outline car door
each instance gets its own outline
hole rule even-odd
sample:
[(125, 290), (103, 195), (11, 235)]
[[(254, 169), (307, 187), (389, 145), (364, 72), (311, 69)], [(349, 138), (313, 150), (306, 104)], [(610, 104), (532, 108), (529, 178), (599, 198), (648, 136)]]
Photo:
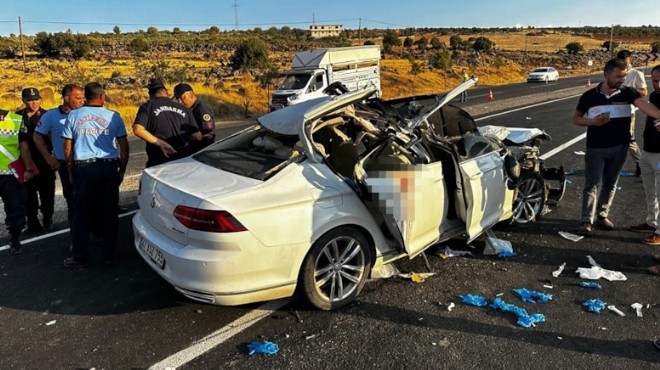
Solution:
[(446, 217), (448, 205), (445, 198), (446, 188), (444, 181), (441, 162), (424, 164), (415, 162), (414, 156), (395, 140), (388, 139), (360, 159), (355, 166), (355, 177), (363, 191), (359, 194), (378, 223), (382, 222), (390, 233), (405, 250), (408, 255), (412, 257), (422, 252), (440, 239), (440, 226)]
[(487, 150), (461, 161), (459, 165), (460, 171), (463, 178), (463, 192), (465, 196), (466, 218), (465, 222), (468, 239), (472, 240), (499, 221), (503, 215), (511, 213), (512, 205), (511, 192), (506, 185), (504, 162), (498, 151), (491, 151)]

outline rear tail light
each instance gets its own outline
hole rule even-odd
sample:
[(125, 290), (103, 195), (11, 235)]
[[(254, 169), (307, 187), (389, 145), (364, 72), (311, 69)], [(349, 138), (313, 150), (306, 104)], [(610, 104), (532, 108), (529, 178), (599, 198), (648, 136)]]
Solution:
[(179, 205), (174, 210), (173, 215), (177, 220), (190, 229), (209, 232), (221, 232), (219, 233), (247, 231), (247, 229), (227, 211), (217, 211), (200, 209)]

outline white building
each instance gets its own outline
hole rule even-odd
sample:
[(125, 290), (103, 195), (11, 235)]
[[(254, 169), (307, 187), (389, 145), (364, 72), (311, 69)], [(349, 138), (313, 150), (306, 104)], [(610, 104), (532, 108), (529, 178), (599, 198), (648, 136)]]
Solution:
[(343, 29), (343, 25), (317, 25), (313, 24), (315, 25), (310, 25), (310, 34), (312, 38), (321, 38), (326, 37), (339, 36)]

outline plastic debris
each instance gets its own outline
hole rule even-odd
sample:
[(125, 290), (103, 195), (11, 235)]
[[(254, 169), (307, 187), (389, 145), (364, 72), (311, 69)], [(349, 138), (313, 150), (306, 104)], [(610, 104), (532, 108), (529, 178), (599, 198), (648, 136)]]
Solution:
[(523, 327), (527, 328), (531, 326), (535, 326), (536, 323), (545, 321), (545, 316), (542, 314), (535, 314), (529, 315), (526, 310), (515, 305), (506, 303), (505, 301), (498, 297), (494, 299), (494, 300), (490, 307), (499, 310), (507, 312), (511, 312), (515, 314), (518, 318), (517, 324)]
[(425, 281), (428, 277), (435, 275), (435, 273), (418, 273), (414, 272), (412, 273), (401, 273), (397, 275), (400, 277), (406, 279), (408, 279), (416, 283), (421, 283)]
[(248, 351), (248, 355), (252, 355), (257, 353), (270, 354), (274, 354), (278, 352), (279, 348), (277, 344), (271, 342), (265, 341), (263, 342), (255, 341), (247, 345)]
[(621, 186), (617, 186), (615, 187), (617, 191), (623, 190), (622, 189), (622, 187)]
[(565, 174), (568, 175), (574, 175), (576, 172), (576, 170), (572, 168), (567, 168), (569, 169), (565, 169)]
[(597, 314), (599, 314), (602, 309), (606, 307), (607, 303), (599, 299), (590, 299), (582, 303), (583, 306), (586, 306), (589, 312), (593, 312)]
[(567, 232), (563, 231), (559, 231), (558, 234), (565, 239), (575, 242), (577, 242), (583, 239), (585, 237), (583, 236), (582, 236)]
[(625, 177), (634, 177), (634, 173), (629, 171), (621, 171), (620, 174), (620, 176)]
[(48, 322), (44, 325), (49, 326), (54, 325), (56, 322), (56, 320), (53, 320)]
[(450, 313), (452, 310), (455, 306), (456, 305), (452, 302), (448, 305), (447, 309)]
[(630, 306), (634, 309), (635, 309), (637, 317), (643, 317), (642, 313), (641, 309), (642, 310), (643, 305), (640, 303), (634, 303)]
[(591, 266), (601, 267), (600, 266), (596, 261), (595, 261), (591, 255), (587, 255), (587, 259)]
[(512, 244), (508, 241), (492, 237), (487, 237), (485, 242), (484, 255), (498, 255), (503, 252), (513, 252)]
[(558, 269), (552, 272), (552, 276), (556, 278), (560, 276), (560, 275), (563, 271), (566, 265), (566, 262), (563, 262), (558, 268)]
[(504, 250), (506, 251), (502, 251), (497, 254), (498, 257), (513, 257), (517, 256), (516, 252), (512, 251), (508, 251)]
[(619, 315), (620, 316), (625, 317), (626, 315), (616, 307), (613, 305), (608, 305), (607, 308), (612, 311)]
[(595, 266), (590, 268), (578, 268), (576, 272), (579, 274), (582, 279), (598, 280), (599, 278), (603, 278), (609, 281), (626, 281), (627, 277), (622, 273), (617, 271), (609, 270), (604, 269), (600, 267)]
[(544, 303), (552, 299), (552, 294), (549, 294), (541, 292), (527, 290), (526, 288), (518, 288), (513, 291), (519, 294), (523, 302), (540, 303)]
[(484, 307), (488, 305), (488, 302), (483, 296), (468, 294), (464, 295), (459, 296), (465, 304), (471, 305), (479, 307)]
[(565, 181), (566, 184), (572, 184), (573, 182), (571, 180), (567, 179)]
[(587, 288), (602, 289), (602, 287), (599, 283), (593, 282), (580, 282), (579, 285), (580, 287)]
[(585, 152), (583, 151), (574, 151), (574, 154), (577, 155), (585, 155)]
[(458, 250), (452, 250), (450, 247), (446, 246), (445, 249), (439, 252), (438, 255), (439, 256), (444, 259), (447, 258), (464, 256), (469, 255), (469, 256), (473, 256), (472, 252), (468, 251)]

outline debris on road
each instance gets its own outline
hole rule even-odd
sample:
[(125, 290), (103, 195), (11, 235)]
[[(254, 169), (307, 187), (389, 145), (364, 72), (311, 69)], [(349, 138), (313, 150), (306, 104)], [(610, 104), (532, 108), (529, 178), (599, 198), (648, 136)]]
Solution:
[(271, 342), (265, 341), (262, 342), (256, 341), (248, 344), (247, 347), (249, 352), (248, 353), (250, 356), (257, 353), (268, 354), (274, 354), (278, 352), (279, 348), (277, 344)]
[(563, 262), (558, 268), (558, 269), (552, 272), (552, 276), (556, 278), (560, 276), (560, 275), (563, 271), (566, 265), (566, 262)]
[(643, 305), (640, 303), (633, 303), (631, 306), (636, 312), (637, 317), (643, 317), (642, 313), (641, 309), (642, 310)]
[(508, 241), (492, 237), (487, 237), (485, 242), (484, 255), (498, 255), (503, 252), (508, 252), (513, 253), (512, 244)]
[(411, 280), (412, 281), (416, 283), (421, 283), (431, 276), (435, 275), (437, 273), (418, 273), (415, 272), (411, 273), (402, 273), (398, 274), (398, 277)]
[(579, 268), (575, 271), (580, 275), (580, 278), (584, 279), (597, 280), (601, 277), (609, 281), (626, 281), (627, 277), (622, 273), (618, 271), (610, 270), (605, 269), (601, 267), (596, 262), (589, 254), (587, 258), (592, 266), (591, 268)]
[(585, 288), (602, 289), (602, 287), (599, 283), (593, 282), (581, 282), (580, 281), (579, 286)]
[(513, 257), (517, 256), (516, 252), (512, 251), (502, 251), (497, 254), (498, 257)]
[(459, 257), (469, 255), (469, 256), (473, 256), (472, 252), (468, 251), (458, 250), (454, 250), (447, 246), (446, 245), (445, 249), (436, 254), (443, 259), (454, 257)]
[(455, 306), (454, 302), (452, 302), (448, 305), (447, 309), (450, 313), (452, 310)]
[(48, 322), (44, 325), (49, 326), (54, 325), (56, 322), (56, 320), (53, 320)]
[(626, 315), (616, 307), (613, 305), (608, 305), (607, 308), (612, 311), (619, 315), (620, 316), (625, 317)]
[(544, 303), (552, 299), (552, 294), (542, 293), (544, 292), (531, 291), (525, 288), (518, 288), (513, 291), (519, 294), (523, 302), (538, 303)]
[(576, 155), (580, 155), (581, 156), (585, 155), (585, 152), (583, 151), (574, 151), (575, 156)]
[(459, 296), (465, 304), (471, 305), (479, 307), (484, 307), (488, 305), (488, 302), (483, 296), (468, 294), (464, 295)]
[(565, 239), (575, 242), (577, 242), (583, 239), (584, 237), (582, 236), (567, 232), (563, 231), (560, 231), (557, 233)]
[(520, 307), (505, 302), (505, 301), (498, 297), (493, 302), (490, 307), (499, 310), (506, 312), (511, 312), (515, 314), (518, 318), (517, 324), (523, 327), (528, 328), (535, 325), (537, 323), (545, 321), (545, 316), (539, 313), (535, 314), (529, 315), (526, 310)]
[(607, 303), (599, 299), (590, 299), (582, 303), (583, 306), (586, 306), (589, 312), (593, 312), (597, 314), (599, 314), (602, 309), (606, 307)]
[(629, 171), (621, 171), (620, 174), (620, 176), (625, 177), (633, 177), (635, 176), (633, 172)]

